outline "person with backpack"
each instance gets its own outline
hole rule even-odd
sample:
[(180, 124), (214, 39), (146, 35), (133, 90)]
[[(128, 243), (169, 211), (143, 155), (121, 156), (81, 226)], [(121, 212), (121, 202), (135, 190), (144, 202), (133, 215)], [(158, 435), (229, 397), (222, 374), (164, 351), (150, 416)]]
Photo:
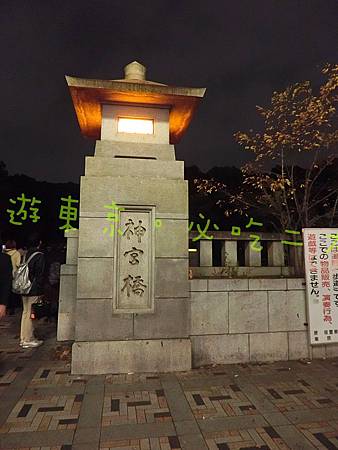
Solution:
[[(11, 291), (12, 273), (12, 267), (11, 260), (10, 256), (9, 256), (4, 253), (0, 251), (0, 319), (6, 315), (6, 308), (8, 304)], [(0, 243), (1, 245), (1, 240)]]
[[(20, 344), (23, 348), (39, 347), (44, 342), (41, 340), (37, 340), (34, 335), (34, 330), (33, 321), (31, 318), (31, 310), (32, 304), (38, 302), (43, 294), (45, 259), (44, 254), (40, 251), (42, 243), (38, 235), (32, 235), (29, 239), (27, 245), (27, 252), (23, 264), (21, 264), (16, 273), (13, 284), (16, 282), (15, 278), (20, 276), (20, 271), (25, 272), (27, 277), (27, 267), (28, 269), (28, 289), (25, 289), (26, 292), (22, 294), (23, 309), (21, 321)], [(26, 268), (24, 266), (26, 262)]]

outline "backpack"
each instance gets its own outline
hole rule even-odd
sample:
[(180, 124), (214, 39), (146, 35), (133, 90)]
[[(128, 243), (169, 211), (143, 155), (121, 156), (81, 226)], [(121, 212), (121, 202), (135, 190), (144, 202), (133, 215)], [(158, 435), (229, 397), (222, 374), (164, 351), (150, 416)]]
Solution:
[(17, 294), (28, 294), (31, 288), (32, 283), (29, 278), (29, 268), (28, 264), (34, 256), (42, 252), (34, 252), (27, 260), (20, 264), (18, 268), (13, 277), (12, 284), (12, 291)]

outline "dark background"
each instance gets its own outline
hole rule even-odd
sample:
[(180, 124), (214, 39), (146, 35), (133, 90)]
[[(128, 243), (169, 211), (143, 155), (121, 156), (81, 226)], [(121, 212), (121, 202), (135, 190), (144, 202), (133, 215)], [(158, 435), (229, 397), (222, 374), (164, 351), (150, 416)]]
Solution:
[[(81, 136), (64, 74), (90, 78), (114, 79), (123, 78), (123, 66), (136, 59), (147, 67), (147, 79), (172, 85), (206, 87), (207, 93), (187, 133), (176, 147), (177, 158), (186, 161), (186, 176), (190, 181), (190, 219), (196, 220), (200, 211), (225, 230), (235, 222), (238, 226), (242, 219), (225, 220), (222, 211), (215, 207), (215, 199), (203, 197), (194, 190), (192, 180), (203, 171), (234, 186), (240, 183), (239, 167), (248, 157), (234, 141), (232, 133), (261, 127), (255, 105), (267, 105), (274, 90), (282, 90), (291, 83), (310, 80), (315, 88), (321, 81), (320, 69), (327, 62), (338, 62), (338, 0), (238, 0), (234, 1), (214, 0), (210, 2), (161, 0), (152, 1), (74, 0), (67, 2), (48, 0), (2, 0), (0, 4), (1, 99), (0, 118), (0, 158), (8, 168), (0, 167), (0, 232), (20, 240), (31, 231), (41, 231), (47, 240), (60, 239), (64, 233), (57, 229), (62, 223), (58, 218), (61, 197), (69, 194), (78, 199), (80, 177), (84, 171), (84, 156), (93, 154), (94, 142)], [(8, 200), (23, 193), (30, 198), (34, 195), (42, 201), (40, 209), (41, 220), (35, 224), (27, 222), (22, 227), (8, 225)]]
[(207, 94), (190, 128), (180, 144), (176, 146), (178, 159), (184, 159), (187, 166), (196, 165), (203, 170), (216, 166), (240, 166), (247, 157), (233, 140), (233, 132), (259, 127), (255, 105), (266, 105), (273, 91), (283, 89), (290, 83), (308, 79), (318, 85), (320, 69), (325, 62), (336, 62), (338, 43), (338, 0), (214, 0), (210, 2), (159, 0), (154, 1), (82, 0), (63, 1), (43, 0), (2, 0), (0, 6), (1, 101), (0, 118), (0, 160), (5, 160), (10, 174), (23, 173), (36, 179), (57, 182), (77, 182), (84, 169), (84, 156), (93, 153), (94, 143), (81, 136), (64, 76), (66, 74), (82, 77), (110, 79), (123, 77), (123, 66), (136, 59), (148, 67), (147, 78), (172, 85), (207, 87)]

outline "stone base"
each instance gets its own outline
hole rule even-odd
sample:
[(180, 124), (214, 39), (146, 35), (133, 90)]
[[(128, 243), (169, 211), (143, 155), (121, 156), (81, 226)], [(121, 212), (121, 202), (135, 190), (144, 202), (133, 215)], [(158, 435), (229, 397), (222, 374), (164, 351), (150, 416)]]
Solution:
[(136, 372), (134, 373), (151, 372), (161, 372), (184, 371), (191, 369), (191, 344), (190, 339), (164, 339), (162, 340), (139, 340), (115, 341), (77, 342), (73, 344), (72, 351), (72, 374), (81, 374), (85, 375)]
[(58, 314), (57, 335), (57, 341), (70, 341), (74, 340), (75, 333), (74, 314), (70, 313), (63, 313), (59, 312)]

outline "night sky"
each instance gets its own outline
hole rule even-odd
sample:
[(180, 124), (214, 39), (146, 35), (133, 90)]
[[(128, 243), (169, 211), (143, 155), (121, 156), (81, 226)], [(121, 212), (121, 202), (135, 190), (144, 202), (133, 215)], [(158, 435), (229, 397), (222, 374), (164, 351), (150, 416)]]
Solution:
[(233, 140), (234, 131), (260, 127), (254, 105), (266, 105), (273, 91), (283, 89), (290, 83), (310, 79), (316, 85), (320, 80), (318, 74), (324, 62), (338, 62), (338, 0), (216, 0), (200, 2), (195, 0), (146, 1), (86, 0), (59, 1), (43, 0), (2, 0), (0, 4), (1, 93), (0, 128), (0, 160), (4, 160), (11, 174), (22, 173), (46, 181), (78, 181), (84, 170), (84, 156), (93, 154), (95, 143), (81, 136), (65, 78), (66, 74), (80, 77), (110, 79), (123, 78), (123, 66), (136, 59), (147, 67), (147, 79), (177, 86), (207, 87), (207, 93), (186, 135), (176, 147), (177, 159), (184, 159), (186, 165), (198, 165), (203, 171), (213, 166), (240, 165), (248, 158)]

